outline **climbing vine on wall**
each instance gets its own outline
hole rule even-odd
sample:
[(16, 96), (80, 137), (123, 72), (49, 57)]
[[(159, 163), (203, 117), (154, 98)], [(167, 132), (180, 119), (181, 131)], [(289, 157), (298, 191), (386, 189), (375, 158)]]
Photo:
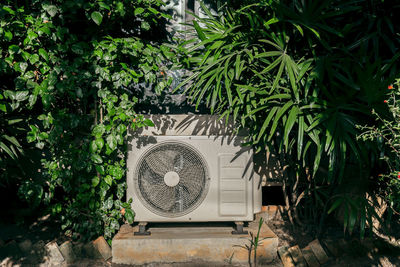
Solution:
[[(134, 214), (130, 207), (131, 200), (125, 199), (126, 182), (125, 177), (125, 139), (129, 128), (137, 128), (152, 124), (152, 122), (135, 113), (134, 108), (137, 99), (130, 89), (133, 84), (152, 84), (160, 90), (171, 82), (160, 75), (160, 67), (166, 68), (173, 53), (169, 48), (161, 44), (164, 33), (162, 23), (169, 15), (160, 11), (163, 4), (162, 0), (114, 1), (110, 0), (70, 1), (45, 1), (4, 1), (0, 11), (0, 74), (1, 118), (6, 128), (1, 131), (2, 148), (0, 152), (1, 183), (6, 185), (12, 183), (18, 186), (19, 195), (34, 207), (49, 207), (54, 217), (60, 220), (63, 229), (69, 236), (91, 238), (102, 233), (109, 241), (122, 222), (133, 222)], [(12, 175), (6, 173), (10, 157), (18, 157), (22, 162), (33, 150), (36, 156)], [(17, 117), (19, 123), (13, 124)]]

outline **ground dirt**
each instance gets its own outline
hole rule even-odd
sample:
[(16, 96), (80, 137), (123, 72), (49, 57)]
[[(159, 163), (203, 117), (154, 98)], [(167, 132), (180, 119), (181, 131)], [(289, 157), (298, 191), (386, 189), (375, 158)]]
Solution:
[[(343, 228), (339, 225), (333, 224), (328, 226), (324, 232), (320, 237), (321, 242), (329, 257), (329, 261), (321, 266), (334, 267), (351, 267), (355, 266), (359, 267), (368, 266), (385, 267), (400, 266), (400, 239), (395, 242), (388, 242), (388, 238), (379, 237), (375, 235), (365, 237), (362, 241), (357, 237), (351, 237), (343, 235)], [(282, 219), (281, 213), (278, 211), (274, 215), (270, 217), (267, 223), (273, 232), (278, 236), (279, 240), (278, 247), (285, 246), (291, 247), (297, 245), (301, 248), (305, 247), (317, 237), (315, 227), (308, 225), (305, 227), (293, 227), (291, 223), (286, 219)], [(326, 239), (337, 246), (336, 256), (323, 244)]]
[[(62, 267), (71, 266), (99, 266), (101, 267), (112, 266), (111, 260), (105, 261), (101, 259), (83, 258), (72, 264), (62, 263), (57, 265), (50, 263), (44, 252), (44, 247), (48, 242), (56, 241), (58, 245), (70, 239), (60, 232), (59, 227), (48, 215), (34, 220), (29, 220), (23, 223), (16, 224), (15, 222), (0, 222), (0, 266), (58, 266)], [(340, 267), (351, 266), (380, 266), (384, 267), (395, 266), (400, 266), (400, 246), (381, 238), (376, 237), (369, 238), (362, 242), (356, 238), (344, 238), (342, 230), (338, 227), (330, 227), (320, 239), (321, 243), (328, 239), (338, 246), (340, 255), (334, 255), (328, 251), (329, 261), (321, 266), (326, 266), (331, 267), (336, 266)], [(310, 226), (305, 230), (299, 227), (294, 227), (277, 212), (274, 216), (265, 217), (266, 223), (279, 238), (279, 247), (284, 246), (293, 246), (297, 245), (302, 249), (315, 239), (315, 233)], [(153, 267), (168, 267), (172, 266), (176, 267), (199, 266), (235, 266), (225, 263), (211, 265), (207, 263), (195, 262), (181, 264), (149, 264), (144, 266)], [(278, 257), (275, 261), (263, 266), (272, 266), (274, 267), (283, 266)], [(112, 265), (116, 267), (122, 267), (127, 265)], [(78, 242), (73, 241), (75, 245)]]

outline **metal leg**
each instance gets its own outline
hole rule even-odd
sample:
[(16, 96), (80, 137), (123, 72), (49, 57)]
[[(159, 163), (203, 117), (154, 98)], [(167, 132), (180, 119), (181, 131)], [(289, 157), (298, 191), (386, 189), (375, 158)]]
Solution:
[(138, 232), (134, 232), (134, 235), (143, 236), (147, 235), (151, 235), (151, 232), (146, 230), (147, 222), (140, 222), (139, 225), (139, 230)]
[(233, 231), (232, 232), (233, 235), (247, 235), (248, 233), (248, 231), (244, 231), (243, 225), (245, 224), (242, 222), (235, 222), (235, 230)]

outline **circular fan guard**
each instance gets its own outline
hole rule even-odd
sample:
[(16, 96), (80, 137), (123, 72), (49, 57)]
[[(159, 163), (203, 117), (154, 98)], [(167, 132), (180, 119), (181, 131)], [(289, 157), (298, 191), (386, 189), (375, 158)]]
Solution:
[[(176, 217), (184, 215), (195, 209), (203, 200), (207, 194), (209, 182), (208, 171), (202, 156), (192, 147), (183, 143), (175, 142), (165, 142), (153, 146), (141, 157), (138, 163), (135, 176), (135, 187), (139, 197), (147, 208), (157, 214), (167, 217)], [(174, 181), (172, 184), (167, 181), (172, 176)]]

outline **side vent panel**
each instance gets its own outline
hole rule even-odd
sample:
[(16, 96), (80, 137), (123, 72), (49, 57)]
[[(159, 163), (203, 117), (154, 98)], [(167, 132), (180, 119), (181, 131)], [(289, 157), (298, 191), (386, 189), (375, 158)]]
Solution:
[(244, 155), (238, 156), (235, 154), (218, 154), (219, 182), (219, 214), (222, 216), (244, 216), (247, 212), (247, 189), (248, 183), (247, 181), (248, 177), (244, 173), (248, 158)]

